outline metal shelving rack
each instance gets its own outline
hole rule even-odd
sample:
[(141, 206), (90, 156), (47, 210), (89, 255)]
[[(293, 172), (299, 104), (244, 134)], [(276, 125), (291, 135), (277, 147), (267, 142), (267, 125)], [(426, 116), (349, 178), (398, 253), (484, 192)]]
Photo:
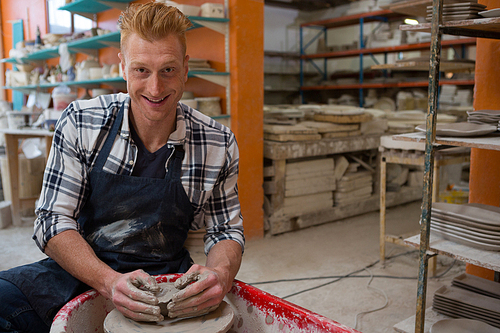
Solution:
[(432, 202), (432, 187), (434, 158), (436, 150), (452, 146), (461, 146), (485, 149), (500, 150), (500, 140), (498, 136), (475, 138), (436, 138), (436, 125), (441, 46), (441, 34), (447, 34), (474, 37), (500, 39), (500, 18), (490, 18), (443, 22), (442, 17), (443, 0), (432, 0), (433, 9), (432, 22), (413, 26), (400, 26), (401, 30), (423, 31), (432, 32), (430, 49), (431, 53), (429, 76), (429, 97), (426, 123), (427, 129), (426, 133), (415, 133), (395, 136), (394, 139), (414, 141), (425, 141), (424, 180), (420, 235), (409, 238), (405, 242), (410, 245), (419, 246), (419, 274), (417, 292), (417, 305), (415, 323), (415, 332), (424, 333), (428, 266), (428, 259), (438, 253), (494, 270), (500, 270), (500, 257), (487, 254), (490, 251), (483, 251), (449, 242), (449, 248), (442, 248), (443, 244), (439, 245), (431, 244), (430, 233), (430, 225)]
[[(300, 80), (302, 102), (304, 102), (304, 91), (334, 90), (339, 89), (359, 89), (359, 94), (360, 106), (363, 106), (363, 89), (376, 88), (399, 88), (428, 87), (428, 81), (391, 82), (383, 83), (364, 83), (363, 55), (367, 55), (372, 56), (376, 54), (384, 54), (386, 64), (388, 53), (422, 50), (428, 50), (432, 43), (422, 43), (383, 47), (370, 48), (366, 48), (364, 44), (363, 27), (365, 23), (381, 21), (387, 22), (394, 19), (400, 19), (407, 16), (387, 10), (381, 10), (372, 12), (335, 18), (305, 23), (301, 24), (300, 29), (300, 53), (301, 59), (300, 66), (301, 76)], [(323, 79), (327, 80), (327, 60), (337, 58), (352, 57), (359, 56), (359, 83), (353, 84), (324, 85), (316, 86), (304, 86), (304, 78), (303, 74), (305, 61), (310, 62), (323, 77)], [(316, 40), (322, 36), (326, 39), (328, 29), (354, 25), (360, 25), (359, 49), (329, 52), (314, 54), (305, 54), (306, 49)], [(444, 41), (439, 45), (446, 47), (475, 45), (475, 38), (454, 40)], [(474, 85), (474, 80), (444, 80), (439, 84), (468, 85)], [(312, 38), (309, 42), (305, 43), (303, 38), (304, 28), (314, 29), (318, 30), (317, 35)], [(322, 66), (318, 66), (313, 60), (323, 59)]]

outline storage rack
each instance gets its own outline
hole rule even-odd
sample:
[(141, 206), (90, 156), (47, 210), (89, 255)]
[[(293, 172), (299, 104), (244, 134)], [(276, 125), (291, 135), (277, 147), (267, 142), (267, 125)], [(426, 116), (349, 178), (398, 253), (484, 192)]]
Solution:
[[(401, 88), (424, 87), (428, 86), (428, 81), (393, 82), (379, 83), (364, 83), (363, 55), (367, 55), (384, 54), (384, 63), (387, 63), (387, 54), (389, 53), (422, 50), (428, 50), (431, 46), (431, 42), (382, 47), (370, 48), (366, 48), (364, 44), (363, 29), (364, 23), (379, 21), (387, 22), (390, 20), (400, 19), (407, 16), (388, 10), (380, 10), (367, 13), (346, 16), (323, 20), (304, 23), (300, 25), (300, 53), (301, 57), (300, 68), (301, 75), (300, 80), (302, 102), (304, 103), (304, 91), (311, 91), (329, 90), (346, 89), (358, 89), (360, 106), (363, 107), (363, 89), (376, 88)], [(327, 80), (327, 60), (337, 58), (352, 57), (359, 56), (359, 83), (353, 84), (322, 85), (314, 86), (304, 86), (304, 62), (309, 61), (323, 77), (323, 79)], [(349, 50), (312, 54), (306, 54), (305, 52), (310, 45), (319, 38), (323, 36), (326, 42), (327, 32), (329, 29), (348, 26), (358, 24), (360, 25), (359, 48), (354, 50)], [(475, 38), (465, 38), (467, 39), (449, 40), (441, 42), (442, 47), (466, 46), (475, 44)], [(443, 80), (438, 84), (443, 85), (447, 84), (460, 85), (474, 85), (474, 80)], [(305, 28), (314, 29), (320, 31), (310, 40), (306, 44), (303, 37)], [(322, 68), (312, 61), (316, 59), (323, 59)]]
[(438, 254), (444, 255), (496, 271), (500, 271), (500, 257), (495, 253), (480, 250), (436, 237), (430, 237), (430, 225), (432, 202), (432, 188), (434, 157), (436, 150), (452, 146), (459, 146), (495, 150), (500, 150), (500, 138), (496, 136), (489, 136), (477, 138), (458, 138), (448, 137), (436, 138), (437, 99), (438, 95), (441, 42), (441, 34), (447, 34), (474, 37), (500, 39), (500, 18), (488, 18), (457, 21), (443, 22), (442, 17), (443, 0), (433, 0), (432, 22), (413, 26), (401, 26), (400, 30), (424, 31), (431, 32), (431, 52), (429, 76), (429, 97), (426, 123), (427, 133), (413, 133), (394, 136), (395, 140), (405, 140), (419, 142), (425, 141), (424, 180), (420, 235), (409, 238), (405, 240), (408, 245), (419, 246), (419, 273), (417, 293), (417, 306), (415, 320), (415, 332), (424, 332), (426, 296), (427, 286), (427, 271), (429, 258)]
[[(194, 25), (189, 30), (205, 27), (224, 35), (225, 41), (225, 72), (198, 71), (188, 71), (188, 77), (196, 77), (225, 87), (227, 99), (226, 115), (212, 117), (215, 119), (226, 118), (230, 117), (229, 50), (229, 26), (228, 28), (229, 19), (225, 18), (218, 18), (195, 16), (188, 17)], [(68, 43), (68, 49), (70, 53), (83, 53), (97, 58), (99, 49), (110, 47), (120, 48), (120, 32), (116, 31), (103, 35), (72, 41)], [(21, 86), (6, 86), (2, 88), (20, 91), (27, 94), (41, 89), (45, 91), (63, 84), (69, 86), (88, 88), (94, 88), (98, 87), (102, 84), (113, 86), (125, 90), (126, 88), (126, 81), (121, 77), (115, 78), (79, 81), (70, 81)], [(112, 0), (108, 1), (92, 0), (78, 0), (59, 8), (61, 10), (65, 10), (96, 20), (95, 14), (114, 8), (123, 10), (128, 6), (129, 0)], [(0, 62), (16, 64), (22, 64), (34, 62), (38, 62), (59, 57), (58, 46), (56, 46), (31, 53), (25, 57), (21, 58), (9, 58), (1, 59)], [(225, 0), (225, 5), (227, 9), (227, 0)]]

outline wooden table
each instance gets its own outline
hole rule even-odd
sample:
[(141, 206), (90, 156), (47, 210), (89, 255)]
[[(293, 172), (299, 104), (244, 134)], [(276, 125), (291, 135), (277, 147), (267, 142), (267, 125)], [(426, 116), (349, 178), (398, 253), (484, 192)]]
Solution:
[(0, 133), (5, 134), (5, 144), (10, 182), (11, 203), (12, 221), (14, 226), (18, 226), (22, 225), (21, 214), (21, 206), (23, 201), (33, 201), (37, 199), (33, 198), (19, 198), (19, 160), (18, 158), (19, 142), (20, 139), (38, 138), (46, 138), (46, 157), (48, 157), (52, 142), (53, 132), (45, 130), (27, 129), (14, 130), (12, 129), (0, 129)]
[[(425, 143), (420, 143), (397, 141), (384, 136), (381, 140), (381, 145), (379, 149), (380, 155), (380, 259), (382, 263), (386, 260), (385, 242), (401, 245), (409, 245), (404, 241), (405, 235), (390, 235), (386, 234), (386, 177), (387, 163), (406, 165), (424, 165), (424, 157)], [(433, 201), (438, 201), (439, 197), (439, 169), (443, 166), (470, 162), (470, 150), (466, 148), (452, 148), (454, 149), (443, 150), (436, 152), (433, 174), (433, 182), (432, 195)], [(430, 274), (434, 276), (436, 265), (436, 260), (431, 258), (430, 266)]]

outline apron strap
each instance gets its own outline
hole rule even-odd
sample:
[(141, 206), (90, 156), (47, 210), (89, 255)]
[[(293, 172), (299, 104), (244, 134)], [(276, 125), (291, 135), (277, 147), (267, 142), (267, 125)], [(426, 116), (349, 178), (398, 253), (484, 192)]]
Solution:
[(101, 150), (98, 155), (94, 168), (98, 170), (102, 170), (108, 157), (116, 137), (118, 133), (122, 123), (124, 111), (125, 102), (123, 102), (118, 113), (117, 112), (116, 118), (112, 126), (104, 144)]
[(173, 157), (173, 159), (171, 162), (171, 166), (168, 168), (169, 172), (167, 172), (166, 177), (168, 179), (177, 180), (175, 179), (180, 179), (181, 175), (182, 167), (182, 163), (185, 153), (185, 152), (182, 145), (175, 145), (174, 147), (175, 149)]

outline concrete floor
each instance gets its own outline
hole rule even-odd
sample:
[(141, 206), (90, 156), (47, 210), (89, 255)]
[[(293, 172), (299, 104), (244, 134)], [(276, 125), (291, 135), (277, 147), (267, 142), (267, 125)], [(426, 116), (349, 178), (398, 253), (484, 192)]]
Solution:
[[(379, 261), (379, 215), (377, 211), (367, 214), (298, 231), (247, 242), (242, 265), (237, 278), (246, 283), (252, 284), (265, 291), (350, 327), (366, 333), (394, 332), (393, 325), (415, 314), (418, 264), (418, 253), (413, 249), (387, 243), (387, 256), (394, 258), (387, 260), (384, 266)], [(32, 227), (0, 229), (0, 270), (44, 258), (31, 239)], [(403, 234), (418, 230), (418, 220), (420, 213), (420, 202), (416, 202), (387, 209), (387, 234)], [(454, 277), (465, 271), (465, 265), (457, 261), (447, 273), (446, 271), (454, 262), (450, 258), (438, 256), (437, 275), (445, 273), (442, 277), (429, 279), (427, 304), (430, 305), (434, 291), (444, 284), (449, 284)], [(356, 274), (366, 277), (352, 277), (333, 282), (336, 278), (312, 279), (317, 277), (342, 276), (361, 269), (373, 264), (373, 266)], [(192, 248), (192, 256), (196, 263), (204, 264), (205, 258), (201, 248)], [(379, 311), (359, 315), (356, 322), (356, 314), (381, 307), (386, 303), (384, 293), (387, 297), (387, 306)], [(371, 274), (395, 277), (412, 277), (412, 279), (399, 279), (384, 277), (375, 277), (368, 286)], [(268, 282), (277, 280), (310, 278), (306, 280), (285, 282)], [(289, 295), (328, 283), (330, 284), (292, 296)]]

